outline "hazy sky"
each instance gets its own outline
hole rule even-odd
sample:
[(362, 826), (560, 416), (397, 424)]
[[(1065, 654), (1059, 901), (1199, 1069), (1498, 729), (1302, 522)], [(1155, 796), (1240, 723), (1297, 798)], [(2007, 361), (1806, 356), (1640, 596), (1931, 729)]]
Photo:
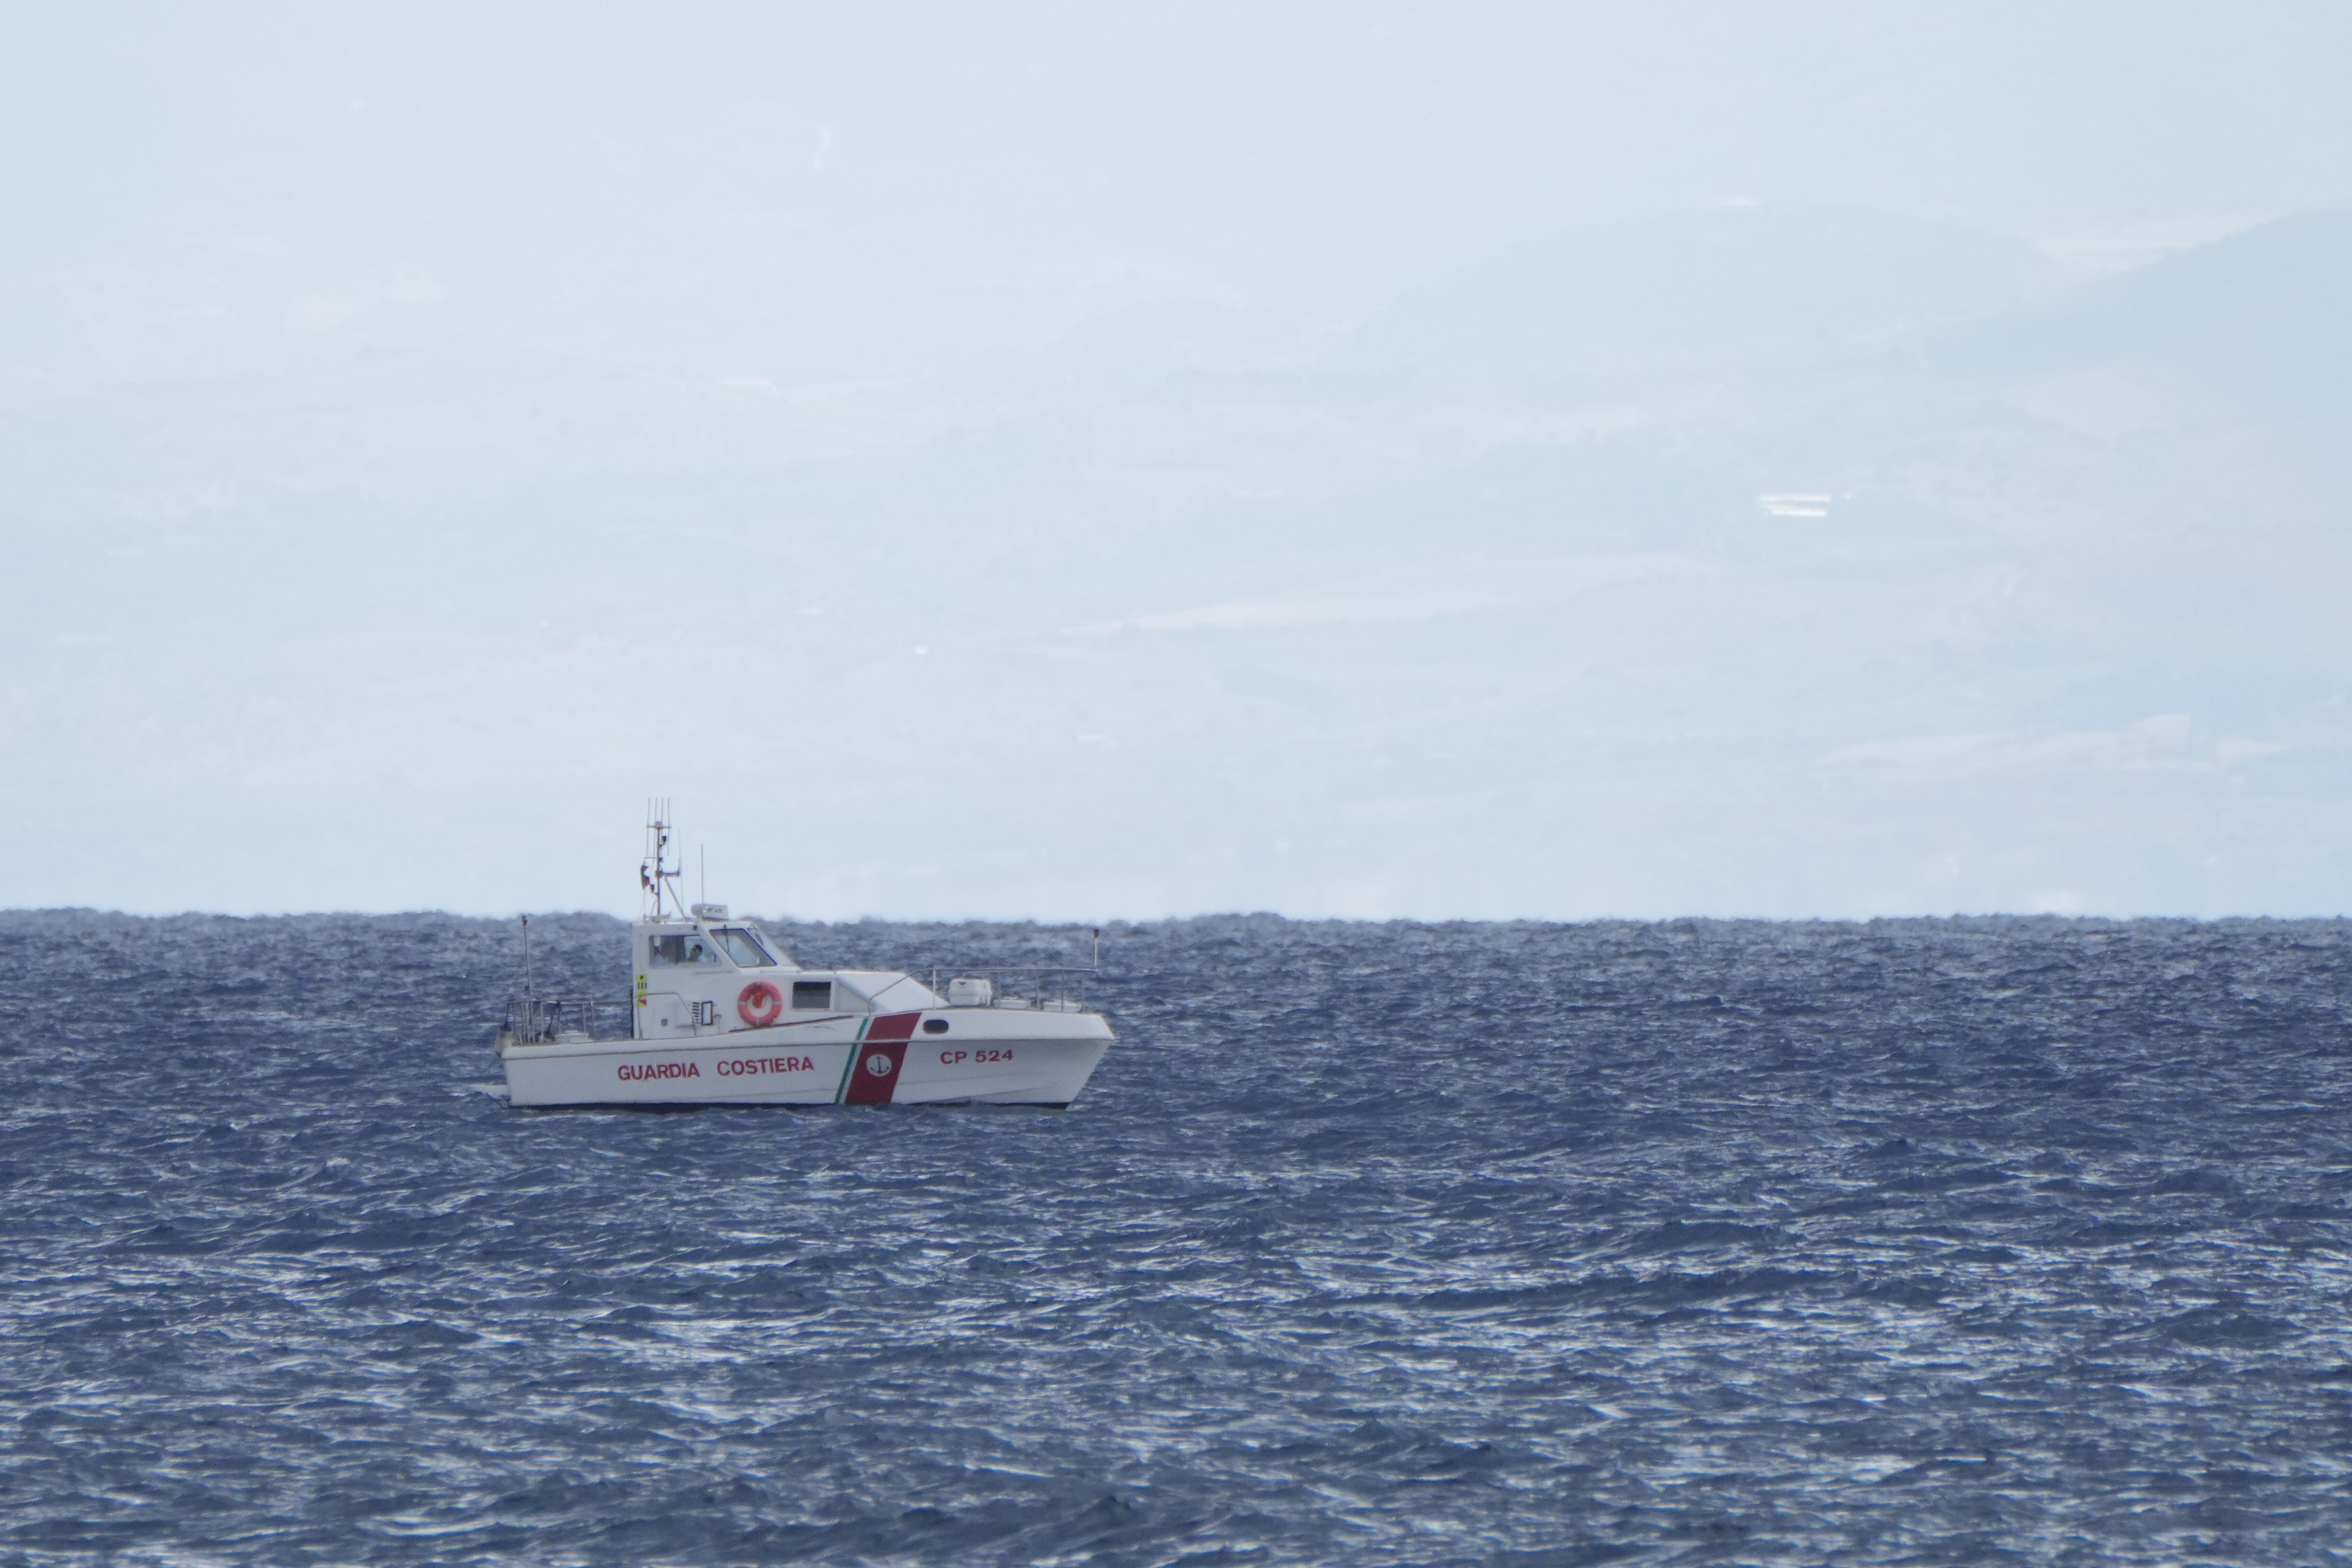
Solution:
[(25, 837), (0, 874), (0, 903), (163, 910), (630, 908), (644, 797), (673, 796), (687, 843), (709, 843), (713, 895), (764, 912), (1105, 918), (1240, 908), (1370, 916), (2338, 911), (2352, 883), (2346, 397), (2333, 389), (2351, 314), (2351, 9), (2338, 5), (1369, 5), (15, 7), (0, 87), (0, 523), (13, 589), (0, 684), (0, 793)]

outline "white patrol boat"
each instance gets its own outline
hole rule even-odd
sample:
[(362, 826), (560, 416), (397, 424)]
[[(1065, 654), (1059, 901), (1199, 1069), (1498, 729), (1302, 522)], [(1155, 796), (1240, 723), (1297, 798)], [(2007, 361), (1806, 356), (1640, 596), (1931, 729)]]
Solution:
[(611, 1003), (539, 997), (530, 989), (526, 923), (526, 994), (512, 1005), (497, 1040), (512, 1104), (526, 1107), (601, 1105), (801, 1105), (973, 1102), (1065, 1107), (1077, 1098), (1115, 1037), (1104, 1014), (1045, 993), (1048, 979), (1078, 970), (1022, 970), (1037, 978), (1034, 995), (999, 995), (992, 973), (950, 979), (945, 996), (902, 971), (802, 969), (754, 921), (731, 919), (725, 905), (680, 903), (667, 863), (668, 826), (657, 812), (648, 826), (648, 853), (640, 873), (649, 905), (630, 932), (634, 987), (625, 1026)]

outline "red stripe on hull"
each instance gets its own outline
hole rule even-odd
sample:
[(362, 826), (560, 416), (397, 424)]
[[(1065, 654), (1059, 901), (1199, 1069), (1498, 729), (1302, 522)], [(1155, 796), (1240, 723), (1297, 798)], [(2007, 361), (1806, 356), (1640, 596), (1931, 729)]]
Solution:
[(921, 1015), (912, 1012), (876, 1016), (856, 1048), (856, 1056), (843, 1103), (854, 1104), (890, 1103), (899, 1080), (908, 1043)]

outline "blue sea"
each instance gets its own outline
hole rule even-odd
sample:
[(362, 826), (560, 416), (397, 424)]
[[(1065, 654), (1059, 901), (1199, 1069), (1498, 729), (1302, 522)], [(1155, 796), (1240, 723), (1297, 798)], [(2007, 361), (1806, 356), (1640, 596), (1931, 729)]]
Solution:
[[(494, 1098), (493, 1026), (520, 969), (514, 926), (442, 916), (144, 919), (72, 911), (1, 914), (0, 1562), (10, 1563), (2319, 1563), (2352, 1560), (2352, 924), (1979, 920), (1835, 923), (1358, 924), (1234, 917), (1107, 928), (1091, 994), (1122, 1037), (1075, 1108), (520, 1112)], [(803, 961), (909, 967), (1083, 962), (1086, 933), (1051, 927), (774, 923)], [(624, 925), (576, 915), (532, 921), (542, 987), (625, 995)]]

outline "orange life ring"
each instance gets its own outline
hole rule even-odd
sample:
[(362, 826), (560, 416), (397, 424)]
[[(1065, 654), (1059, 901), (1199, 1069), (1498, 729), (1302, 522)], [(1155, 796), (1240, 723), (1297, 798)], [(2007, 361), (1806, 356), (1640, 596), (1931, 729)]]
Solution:
[(783, 1009), (782, 998), (777, 985), (763, 980), (748, 984), (739, 995), (738, 1011), (745, 1024), (755, 1028), (774, 1023)]

